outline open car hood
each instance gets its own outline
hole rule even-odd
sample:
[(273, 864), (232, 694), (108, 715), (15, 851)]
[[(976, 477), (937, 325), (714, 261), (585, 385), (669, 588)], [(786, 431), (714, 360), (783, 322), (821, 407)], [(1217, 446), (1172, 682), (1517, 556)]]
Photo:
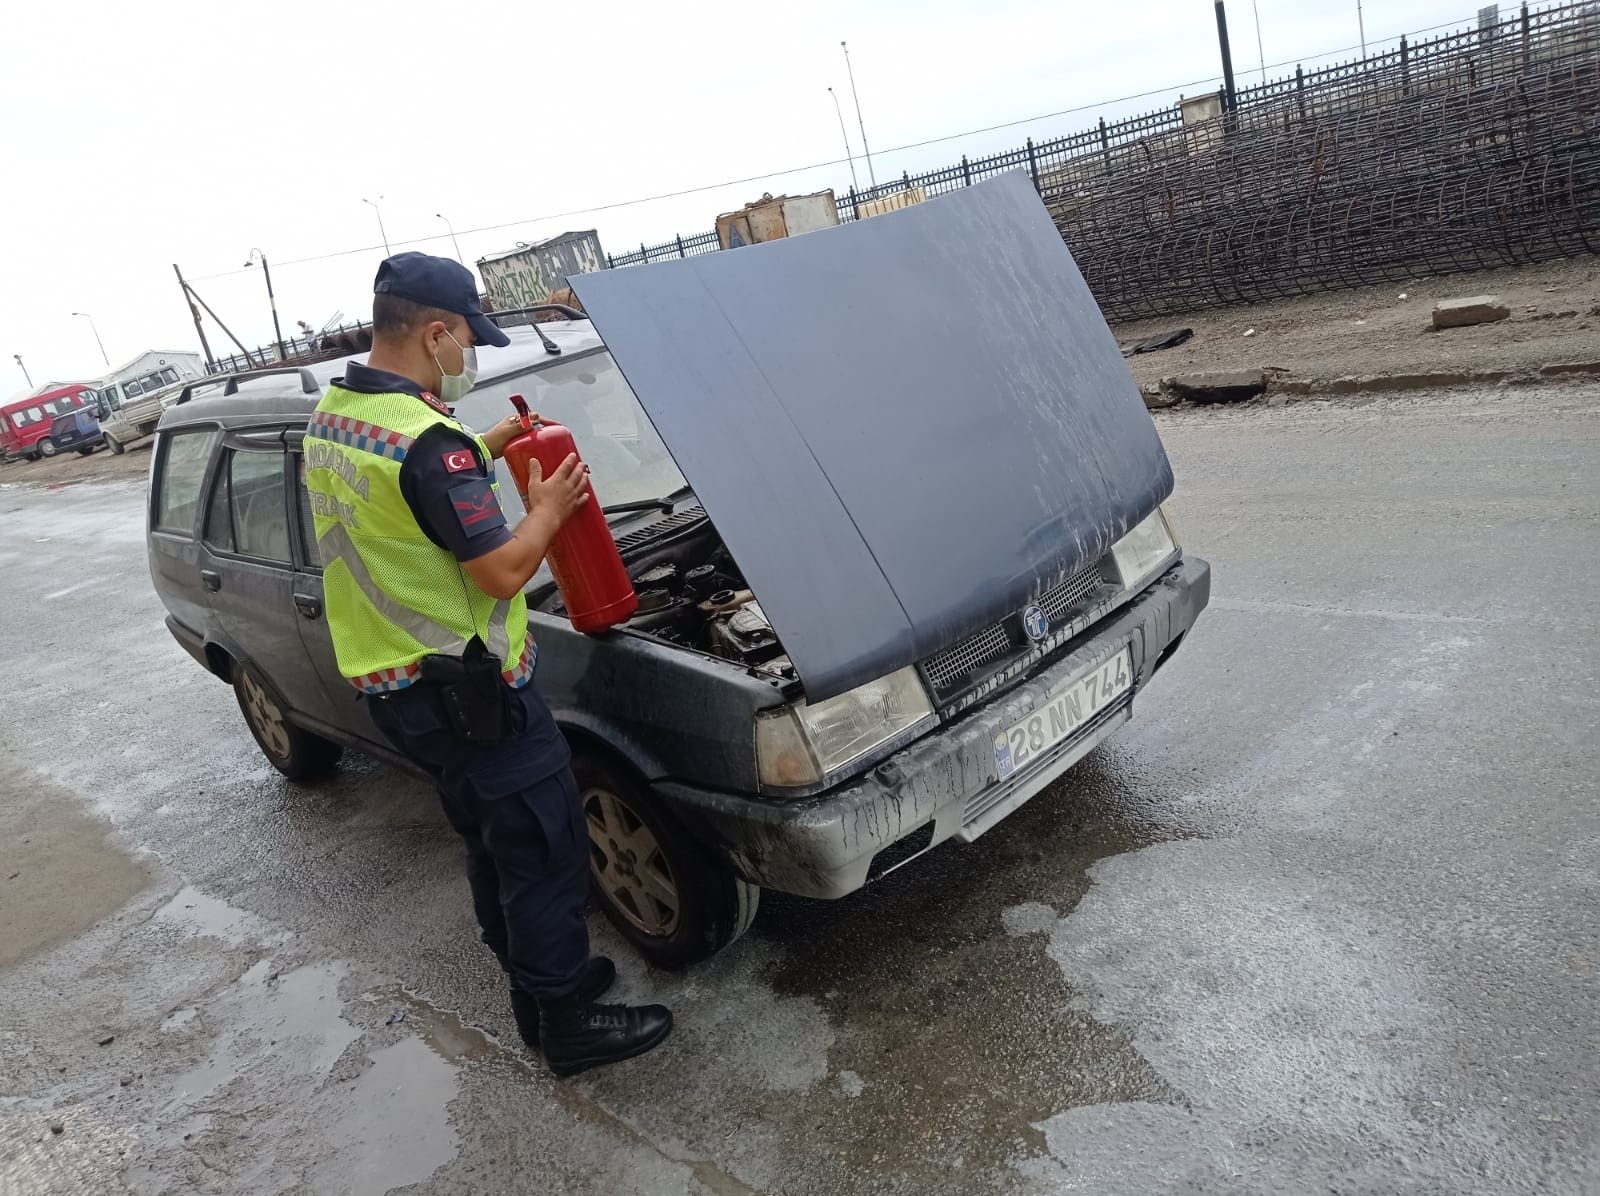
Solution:
[(1106, 550), (1172, 492), (1173, 476), (1158, 435), (1098, 307), (1028, 177), (1018, 172), (898, 211), (791, 238), (688, 259), (573, 277), (570, 283), (760, 601), (812, 700), (824, 699), (929, 656), (1016, 610)]

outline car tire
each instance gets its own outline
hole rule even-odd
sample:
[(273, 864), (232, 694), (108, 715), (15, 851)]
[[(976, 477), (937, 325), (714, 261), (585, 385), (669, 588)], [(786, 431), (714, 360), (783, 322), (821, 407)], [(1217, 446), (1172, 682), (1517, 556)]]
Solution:
[(121, 455), (126, 451), (124, 445), (109, 434), (105, 434), (104, 439), (105, 443), (113, 455)]
[(47, 436), (41, 439), (37, 444), (38, 455), (45, 458), (49, 458), (53, 457), (57, 454), (58, 449), (52, 438)]
[(691, 837), (630, 772), (598, 754), (581, 753), (572, 761), (591, 841), (591, 878), (594, 892), (612, 923), (645, 958), (662, 967), (679, 967), (709, 958), (741, 936), (753, 923), (761, 889), (738, 876), (731, 867)]
[(284, 717), (284, 704), (253, 666), (239, 662), (233, 668), (235, 693), (243, 717), (262, 753), (273, 766), (289, 780), (304, 782), (325, 778), (335, 770), (343, 751), (341, 746), (292, 724)]

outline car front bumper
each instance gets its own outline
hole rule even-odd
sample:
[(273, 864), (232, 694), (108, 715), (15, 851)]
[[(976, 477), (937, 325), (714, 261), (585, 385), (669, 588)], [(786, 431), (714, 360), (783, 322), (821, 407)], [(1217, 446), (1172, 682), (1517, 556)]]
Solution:
[[(1085, 632), (1065, 655), (1018, 686), (965, 713), (852, 781), (821, 796), (780, 804), (661, 781), (655, 788), (701, 839), (723, 851), (745, 878), (764, 887), (814, 898), (841, 898), (949, 838), (975, 839), (1040, 792), (1130, 719), (1133, 699), (1186, 634), (1210, 599), (1210, 567), (1193, 556), (1181, 559), (1126, 606)], [(1124, 647), (1130, 649), (1135, 679), (1132, 691), (1052, 750), (1044, 760), (1003, 782), (998, 780), (994, 748), (996, 735), (1047, 702), (1050, 696)]]

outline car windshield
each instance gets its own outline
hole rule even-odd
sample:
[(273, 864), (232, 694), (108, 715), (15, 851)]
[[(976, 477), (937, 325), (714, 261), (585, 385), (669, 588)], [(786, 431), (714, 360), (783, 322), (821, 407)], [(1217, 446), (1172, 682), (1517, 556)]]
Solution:
[(598, 499), (608, 508), (660, 499), (685, 489), (686, 482), (609, 353), (602, 351), (554, 363), (529, 374), (485, 382), (460, 402), (456, 415), (480, 433), (513, 412), (508, 397), (513, 393), (523, 393), (531, 410), (569, 429), (590, 472)]

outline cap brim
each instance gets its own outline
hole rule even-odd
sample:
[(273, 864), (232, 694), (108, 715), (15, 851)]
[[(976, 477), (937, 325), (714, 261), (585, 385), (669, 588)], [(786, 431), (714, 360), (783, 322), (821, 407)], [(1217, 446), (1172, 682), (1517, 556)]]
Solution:
[(475, 344), (482, 346), (505, 347), (510, 344), (509, 337), (485, 316), (479, 314), (466, 316)]

